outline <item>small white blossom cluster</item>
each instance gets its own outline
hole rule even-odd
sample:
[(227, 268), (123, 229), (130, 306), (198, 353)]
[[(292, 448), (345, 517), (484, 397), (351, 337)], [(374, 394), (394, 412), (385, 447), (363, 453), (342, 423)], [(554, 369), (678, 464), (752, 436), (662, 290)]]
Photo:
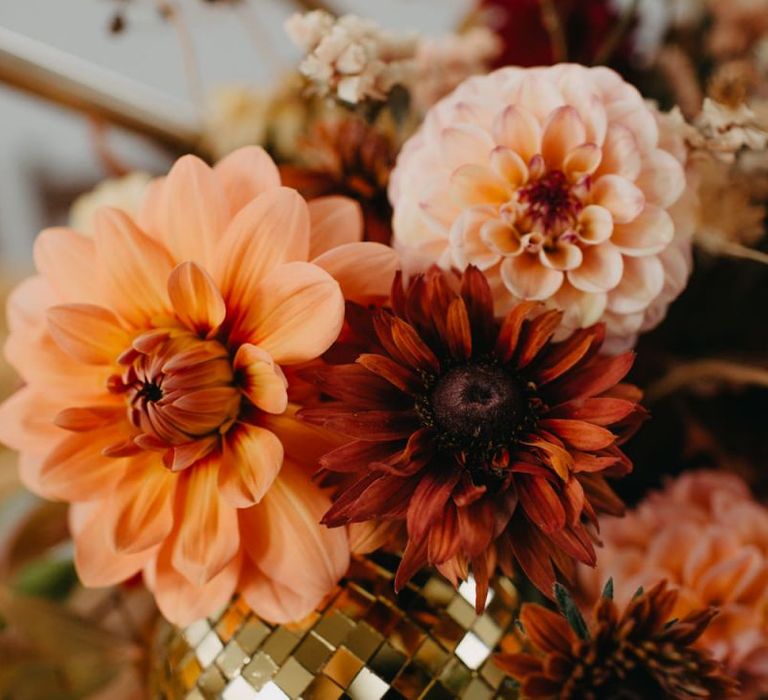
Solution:
[(292, 40), (308, 54), (300, 66), (300, 71), (312, 84), (320, 96), (331, 95), (346, 103), (357, 104), (367, 99), (384, 100), (395, 85), (409, 83), (414, 71), (417, 42), (416, 37), (403, 37), (384, 31), (373, 22), (354, 15), (346, 15), (337, 19), (323, 11), (314, 11), (304, 14), (296, 14), (286, 22), (286, 30)]
[(743, 149), (758, 151), (768, 148), (768, 132), (765, 124), (761, 124), (758, 116), (748, 104), (742, 103), (735, 106), (730, 106), (705, 98), (701, 112), (694, 122), (703, 143), (693, 143), (694, 146), (706, 148), (724, 160), (732, 161), (737, 153)]
[(425, 111), (440, 99), (452, 91), (468, 77), (488, 72), (491, 62), (501, 51), (501, 42), (495, 33), (485, 27), (474, 27), (463, 33), (450, 34), (437, 38), (424, 37), (419, 41), (416, 56), (416, 69), (411, 90), (414, 106), (420, 111)]

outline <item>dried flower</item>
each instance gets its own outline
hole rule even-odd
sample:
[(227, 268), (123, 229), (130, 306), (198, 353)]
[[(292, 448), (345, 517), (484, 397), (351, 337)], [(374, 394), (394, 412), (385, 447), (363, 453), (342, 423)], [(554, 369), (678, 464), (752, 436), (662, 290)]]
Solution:
[(533, 652), (502, 654), (495, 657), (498, 666), (520, 682), (523, 696), (531, 700), (647, 700), (651, 698), (666, 700), (724, 699), (737, 696), (737, 686), (711, 658), (709, 654), (693, 646), (717, 613), (713, 608), (692, 612), (680, 620), (673, 617), (677, 594), (661, 582), (651, 590), (632, 599), (621, 614), (608, 594), (598, 601), (593, 612), (592, 624), (588, 627), (574, 607), (566, 608), (569, 618), (536, 604), (524, 604), (519, 618)]
[(107, 206), (119, 209), (132, 216), (137, 214), (146, 189), (151, 179), (151, 175), (139, 171), (135, 171), (121, 177), (104, 180), (91, 191), (78, 197), (72, 205), (69, 214), (69, 226), (77, 231), (92, 235), (94, 231), (94, 217), (99, 208)]
[(407, 82), (414, 67), (416, 40), (412, 37), (403, 37), (383, 31), (375, 23), (354, 15), (346, 15), (337, 19), (321, 9), (302, 15), (297, 13), (286, 22), (286, 30), (293, 41), (309, 55), (300, 64), (300, 71), (311, 83), (315, 91), (322, 96), (331, 95), (346, 103), (355, 105), (366, 100), (384, 101), (393, 86)]
[(743, 149), (760, 150), (768, 148), (768, 131), (759, 122), (755, 113), (745, 101), (731, 105), (717, 102), (710, 98), (705, 98), (701, 112), (694, 122), (704, 141), (694, 144), (701, 148), (705, 148), (728, 162), (732, 162), (736, 154)]
[(672, 613), (681, 618), (696, 609), (710, 605), (719, 607), (719, 614), (696, 645), (709, 650), (742, 685), (743, 699), (758, 698), (768, 691), (768, 510), (752, 499), (745, 484), (737, 476), (716, 472), (688, 473), (671, 482), (662, 491), (653, 493), (622, 520), (604, 519), (600, 525), (605, 547), (599, 553), (597, 570), (581, 570), (582, 590), (592, 599), (599, 594), (599, 582), (609, 574), (616, 579), (616, 599), (622, 604), (629, 601), (638, 586), (650, 587), (665, 578), (680, 593)]
[(605, 482), (605, 475), (625, 475), (632, 466), (617, 445), (640, 422), (639, 389), (620, 382), (632, 365), (632, 353), (610, 358), (597, 355), (604, 336), (600, 326), (581, 331), (562, 344), (550, 342), (562, 315), (558, 310), (537, 313), (536, 304), (526, 302), (512, 309), (502, 324), (494, 320), (490, 287), (481, 272), (470, 266), (461, 278), (436, 270), (415, 278), (405, 289), (398, 278), (392, 288), (391, 309), (355, 309), (346, 316), (363, 351), (354, 363), (319, 368), (309, 377), (332, 401), (301, 411), (303, 420), (337, 431), (353, 440), (321, 458), (326, 472), (339, 472), (347, 479), (323, 521), (331, 526), (375, 520), (406, 522), (408, 541), (395, 583), (399, 588), (425, 564), (436, 565), (453, 582), (467, 578), (470, 565), (477, 583), (477, 607), (482, 610), (489, 577), (498, 565), (511, 576), (515, 559), (540, 590), (551, 592), (557, 569), (567, 576), (575, 559), (593, 565), (595, 554), (586, 523), (595, 521), (596, 512), (620, 513), (623, 506)]
[(69, 229), (45, 230), (36, 241), (35, 260), (39, 274), (19, 285), (9, 301), (10, 335), (4, 352), (27, 384), (0, 407), (0, 435), (5, 443), (21, 451), (21, 479), (37, 494), (69, 502), (77, 571), (86, 586), (107, 586), (142, 572), (164, 615), (180, 625), (216, 611), (237, 590), (267, 619), (285, 621), (306, 615), (346, 571), (348, 552), (345, 532), (322, 529), (317, 523), (330, 500), (310, 479), (317, 456), (332, 444), (321, 432), (295, 422), (284, 368), (316, 358), (334, 342), (344, 319), (344, 292), (363, 301), (378, 283), (388, 289), (393, 273), (394, 253), (382, 260), (382, 246), (359, 243), (359, 213), (353, 202), (336, 198), (306, 203), (295, 191), (281, 186), (277, 168), (263, 150), (253, 147), (235, 152), (212, 169), (193, 156), (182, 157), (166, 177), (149, 186), (138, 219), (116, 208), (97, 211), (93, 239)]
[(632, 87), (610, 69), (561, 65), (548, 68), (526, 69), (508, 68), (470, 79), (430, 110), (421, 130), (404, 145), (392, 176), (389, 195), (394, 207), (394, 243), (403, 252), (405, 265), (419, 268), (435, 262), (442, 267), (478, 265), (490, 279), (499, 315), (521, 299), (543, 300), (565, 311), (564, 324), (567, 329), (583, 328), (603, 319), (615, 344), (631, 345), (638, 331), (648, 329), (663, 319), (673, 288), (679, 293), (687, 278), (691, 234), (683, 222), (692, 204), (685, 194), (684, 144)]
[(313, 124), (309, 134), (300, 140), (297, 152), (302, 164), (281, 166), (281, 172), (284, 184), (295, 187), (305, 196), (310, 198), (337, 194), (353, 198), (361, 204), (364, 216), (364, 232), (367, 240), (386, 244), (390, 243), (392, 210), (387, 197), (387, 189), (391, 172), (395, 162), (395, 146), (392, 137), (385, 131), (356, 116), (339, 116), (320, 120)]
[(244, 85), (220, 86), (207, 102), (202, 141), (202, 147), (217, 160), (242, 147), (252, 145), (264, 145), (266, 140), (271, 102), (271, 96), (260, 91)]

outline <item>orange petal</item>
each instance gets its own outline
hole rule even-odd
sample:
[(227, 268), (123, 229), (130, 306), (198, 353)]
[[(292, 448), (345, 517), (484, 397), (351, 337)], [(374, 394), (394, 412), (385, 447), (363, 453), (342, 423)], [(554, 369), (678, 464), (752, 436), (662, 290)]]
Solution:
[(68, 354), (75, 359), (85, 363), (100, 365), (114, 363), (123, 350), (129, 345), (130, 340), (128, 335), (112, 312), (102, 307), (86, 304), (68, 304), (51, 307), (48, 311), (48, 325), (51, 335), (59, 346)]
[(495, 145), (486, 131), (478, 126), (471, 124), (460, 124), (444, 128), (440, 135), (440, 155), (446, 168), (451, 171), (467, 164), (487, 164), (489, 156)]
[(265, 191), (241, 210), (228, 227), (221, 241), (213, 269), (213, 275), (230, 307), (246, 307), (252, 302), (254, 286), (280, 264), (297, 260), (305, 261), (309, 253), (309, 214), (306, 203), (296, 191), (281, 187)]
[(219, 485), (222, 493), (233, 507), (244, 508), (260, 502), (269, 489), (281, 468), (283, 461), (283, 447), (279, 439), (270, 431), (257, 426), (241, 423), (228, 433), (225, 439), (219, 478)]
[(97, 284), (97, 277), (94, 273), (96, 253), (94, 240), (71, 229), (63, 228), (50, 228), (43, 231), (37, 236), (34, 246), (34, 258), (36, 269), (50, 282), (60, 301), (69, 303), (86, 302), (99, 298), (100, 294)]
[(166, 290), (166, 282), (173, 265), (173, 261), (165, 248), (140, 230), (126, 213), (117, 209), (105, 208), (97, 211), (95, 218), (95, 239), (99, 265), (101, 287), (106, 304), (130, 324), (136, 326), (144, 325), (153, 317), (168, 311), (170, 306)]
[(456, 169), (452, 174), (450, 179), (452, 195), (454, 199), (460, 206), (465, 207), (488, 204), (499, 205), (508, 201), (512, 194), (512, 188), (502, 177), (489, 167), (475, 164), (465, 164)]
[(349, 562), (349, 549), (345, 528), (332, 529), (318, 524), (330, 505), (330, 500), (299, 468), (287, 461), (277, 478), (258, 506), (239, 512), (242, 529), (255, 534), (242, 542), (254, 564), (274, 581), (287, 586), (299, 595), (307, 597), (321, 597), (330, 592), (346, 572)]
[(570, 151), (566, 156), (563, 165), (563, 170), (572, 182), (580, 179), (587, 175), (593, 174), (599, 165), (601, 160), (602, 154), (600, 147), (592, 143), (585, 143)]
[(362, 241), (363, 235), (363, 214), (360, 206), (356, 201), (346, 197), (337, 196), (315, 198), (308, 203), (311, 226), (309, 258), (314, 258), (338, 246)]
[(528, 179), (528, 168), (525, 162), (517, 152), (502, 146), (498, 146), (493, 151), (491, 155), (491, 166), (496, 173), (509, 185), (513, 188), (521, 187)]
[(615, 223), (628, 223), (637, 217), (641, 212), (645, 204), (645, 195), (637, 186), (628, 180), (616, 175), (605, 175), (596, 180), (592, 190), (592, 202), (605, 208), (612, 214)]
[(242, 382), (241, 386), (243, 391), (250, 401), (259, 408), (269, 413), (281, 414), (286, 410), (288, 400), (287, 393), (287, 381), (282, 371), (269, 354), (256, 346), (249, 344), (244, 344), (238, 349), (234, 361), (234, 368)]
[(576, 269), (568, 271), (568, 280), (575, 287), (583, 292), (596, 293), (604, 292), (615, 288), (621, 280), (624, 269), (624, 260), (619, 250), (608, 241), (603, 244), (587, 247), (583, 251), (583, 257), (581, 265)]
[(541, 650), (548, 652), (553, 650), (569, 656), (572, 652), (572, 645), (575, 640), (575, 636), (564, 617), (537, 604), (525, 604), (522, 609), (520, 616), (520, 620), (531, 642)]
[(345, 299), (361, 304), (366, 304), (375, 299), (388, 296), (391, 288), (395, 273), (399, 266), (399, 255), (391, 247), (376, 243), (363, 242), (342, 245), (326, 252), (316, 258), (312, 262), (327, 271), (339, 284)]
[(338, 336), (342, 326), (344, 315), (344, 299), (338, 283), (325, 271), (312, 263), (292, 262), (279, 266), (254, 288), (246, 316), (241, 323), (241, 328), (236, 332), (266, 351), (280, 364), (293, 364), (316, 358), (328, 349)]
[(541, 265), (537, 256), (529, 254), (522, 254), (515, 257), (508, 257), (502, 262), (500, 270), (504, 284), (510, 292), (520, 299), (533, 300), (546, 300), (556, 293), (562, 284), (564, 277), (563, 272), (547, 268)]
[(659, 253), (667, 247), (674, 237), (675, 227), (672, 218), (665, 210), (653, 205), (647, 205), (638, 217), (628, 224), (617, 225), (611, 240), (624, 255), (631, 256), (644, 256)]
[(164, 617), (174, 624), (182, 626), (188, 625), (207, 616), (211, 616), (222, 609), (230, 600), (235, 591), (242, 566), (242, 557), (238, 555), (232, 558), (222, 570), (202, 585), (194, 585), (172, 565), (173, 549), (172, 543), (167, 543), (161, 549), (156, 559), (145, 571), (145, 578), (154, 595), (157, 604)]
[(165, 468), (159, 455), (151, 455), (138, 459), (134, 459), (123, 477), (116, 485), (109, 516), (104, 520), (108, 527), (110, 540), (116, 551), (122, 553), (140, 552), (159, 544), (169, 535), (173, 526), (173, 500), (177, 478)]
[(256, 146), (246, 146), (229, 154), (215, 165), (213, 171), (224, 192), (225, 197), (229, 205), (230, 215), (233, 217), (253, 199), (266, 190), (279, 187), (281, 183), (279, 172), (275, 164), (263, 148)]
[(541, 427), (551, 432), (576, 449), (591, 451), (603, 449), (609, 446), (615, 442), (616, 436), (607, 429), (583, 420), (550, 418), (552, 419), (542, 419), (540, 423)]
[(111, 586), (131, 578), (150, 562), (156, 554), (156, 549), (149, 549), (132, 554), (116, 553), (110, 541), (108, 529), (104, 527), (105, 518), (111, 516), (112, 504), (109, 499), (102, 501), (93, 501), (72, 504), (69, 513), (69, 523), (75, 545), (74, 561), (79, 580), (87, 587), (102, 587)]
[(613, 219), (609, 211), (602, 207), (595, 205), (587, 205), (579, 215), (579, 222), (578, 235), (580, 240), (589, 245), (595, 245), (604, 242), (610, 238), (613, 231)]
[(203, 265), (210, 260), (214, 252), (222, 243), (221, 237), (231, 218), (230, 209), (223, 187), (210, 167), (195, 156), (187, 155), (177, 160), (169, 173), (161, 182), (151, 184), (146, 197), (141, 219), (146, 225), (146, 232), (162, 242), (176, 262), (191, 260)]
[(226, 307), (223, 299), (211, 276), (203, 269), (193, 262), (183, 262), (175, 268), (168, 279), (167, 285), (169, 297), (179, 320), (196, 333), (212, 336), (224, 320), (226, 315)]
[(608, 128), (603, 146), (603, 157), (597, 175), (610, 174), (618, 175), (631, 181), (635, 181), (639, 174), (642, 166), (642, 156), (634, 134), (628, 127), (622, 124), (613, 123)]
[(185, 497), (183, 515), (180, 519), (178, 536), (173, 548), (172, 561), (173, 567), (195, 585), (201, 586), (211, 580), (229, 564), (237, 553), (240, 542), (236, 510), (223, 499), (218, 491), (219, 455), (210, 456), (182, 474), (179, 478), (185, 479)]

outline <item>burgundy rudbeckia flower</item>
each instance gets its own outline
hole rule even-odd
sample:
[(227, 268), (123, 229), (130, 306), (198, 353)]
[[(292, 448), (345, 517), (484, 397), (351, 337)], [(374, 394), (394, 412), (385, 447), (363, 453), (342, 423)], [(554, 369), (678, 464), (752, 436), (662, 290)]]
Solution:
[(401, 277), (395, 278), (389, 307), (365, 313), (358, 308), (347, 314), (357, 348), (365, 338), (368, 348), (354, 363), (313, 369), (311, 378), (329, 401), (303, 411), (303, 418), (348, 436), (353, 440), (322, 457), (321, 466), (328, 472), (344, 473), (336, 499), (323, 521), (331, 526), (370, 521), (405, 521), (408, 541), (395, 583), (399, 588), (426, 563), (437, 566), (454, 584), (468, 576), (470, 566), (477, 583), (477, 608), (484, 605), (489, 578), (497, 565), (510, 576), (515, 560), (538, 588), (549, 594), (558, 571), (569, 579), (575, 559), (593, 566), (596, 559), (588, 523), (596, 526), (598, 513), (621, 514), (623, 505), (605, 482), (605, 475), (625, 475), (632, 466), (616, 444), (640, 423), (639, 389), (620, 382), (632, 365), (633, 355), (598, 356), (603, 337), (602, 325), (579, 331), (562, 343), (551, 342), (562, 315), (557, 311), (542, 311), (536, 303), (520, 303), (501, 323), (494, 318), (491, 291), (483, 274), (471, 266), (461, 278), (435, 269), (414, 279), (405, 289)]

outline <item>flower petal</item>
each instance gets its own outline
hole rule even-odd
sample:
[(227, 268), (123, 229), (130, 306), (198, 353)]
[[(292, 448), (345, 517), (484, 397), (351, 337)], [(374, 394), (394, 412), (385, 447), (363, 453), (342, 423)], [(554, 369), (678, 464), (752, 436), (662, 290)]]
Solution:
[(253, 199), (265, 190), (279, 187), (281, 183), (279, 171), (274, 162), (264, 149), (258, 146), (246, 146), (227, 155), (215, 165), (213, 171), (224, 192), (225, 197), (229, 205), (230, 216), (233, 217)]
[(100, 285), (106, 305), (115, 311), (130, 324), (136, 326), (145, 325), (153, 317), (167, 312), (170, 308), (167, 292), (166, 282), (173, 267), (173, 260), (165, 248), (158, 242), (141, 231), (126, 213), (117, 209), (105, 208), (97, 211), (95, 218), (95, 241), (97, 254), (99, 259)]
[(236, 510), (223, 499), (218, 490), (219, 455), (212, 455), (184, 472), (178, 477), (185, 480), (183, 515), (180, 519), (178, 534), (174, 547), (171, 560), (174, 568), (193, 584), (200, 586), (210, 581), (226, 567), (237, 554), (240, 544)]
[(168, 294), (178, 319), (191, 330), (198, 334), (212, 336), (223, 322), (227, 312), (225, 303), (211, 276), (194, 262), (183, 262), (172, 271), (167, 283)]
[(34, 246), (34, 257), (36, 269), (49, 281), (60, 301), (69, 303), (86, 302), (98, 299), (100, 294), (97, 279), (94, 273), (96, 262), (96, 251), (93, 239), (67, 228), (50, 228), (43, 231), (37, 236)]
[(683, 167), (675, 157), (666, 151), (657, 149), (645, 156), (642, 171), (637, 179), (636, 184), (644, 193), (647, 201), (666, 209), (673, 205), (681, 196), (685, 188), (686, 181)]
[(492, 169), (484, 165), (470, 164), (465, 164), (453, 171), (450, 179), (452, 194), (456, 202), (463, 207), (469, 207), (488, 204), (493, 205), (499, 205), (509, 200), (512, 194), (512, 189), (506, 181)]
[(492, 131), (496, 144), (506, 147), (520, 155), (526, 163), (536, 154), (540, 152), (541, 144), (541, 128), (536, 117), (521, 106), (509, 105), (494, 120)]
[(541, 265), (536, 255), (523, 254), (516, 257), (509, 257), (504, 259), (500, 269), (502, 280), (509, 291), (520, 299), (533, 300), (545, 300), (555, 294), (562, 284), (565, 275), (561, 271), (549, 269)]
[(650, 204), (645, 207), (640, 215), (629, 224), (620, 224), (616, 226), (611, 240), (624, 255), (633, 257), (651, 255), (659, 253), (669, 245), (674, 237), (675, 227), (671, 216), (664, 209)]
[(230, 207), (223, 188), (211, 168), (196, 156), (186, 155), (176, 161), (170, 172), (163, 180), (152, 184), (146, 197), (141, 219), (148, 234), (162, 242), (176, 262), (191, 260), (203, 266), (212, 258), (214, 251), (222, 244), (221, 237), (231, 218)]
[(378, 243), (361, 242), (344, 244), (327, 251), (311, 262), (327, 271), (339, 284), (345, 299), (362, 305), (389, 295), (395, 273), (399, 266), (399, 255), (391, 247)]
[(261, 618), (275, 624), (285, 624), (294, 623), (307, 617), (321, 602), (327, 593), (315, 592), (311, 594), (298, 593), (284, 583), (275, 581), (254, 565), (245, 566), (239, 587), (242, 596), (254, 612)]
[(314, 258), (338, 246), (362, 241), (363, 235), (363, 217), (362, 210), (358, 202), (347, 197), (337, 196), (327, 196), (311, 200), (308, 204), (311, 226), (309, 258)]
[(288, 401), (287, 390), (287, 381), (281, 369), (267, 352), (251, 344), (244, 344), (238, 349), (234, 361), (234, 368), (242, 382), (241, 386), (244, 393), (253, 404), (265, 412), (278, 414), (286, 410)]
[(100, 365), (115, 363), (118, 357), (130, 344), (130, 338), (113, 313), (102, 307), (86, 304), (68, 304), (48, 308), (48, 326), (51, 334), (56, 342), (68, 355), (84, 363)]
[(316, 358), (328, 349), (338, 336), (344, 320), (344, 299), (338, 283), (325, 271), (312, 263), (292, 262), (280, 266), (255, 286), (240, 332), (250, 342), (262, 348), (281, 364), (293, 364)]
[(665, 279), (663, 264), (655, 255), (648, 257), (636, 258), (629, 257), (624, 259), (624, 271), (619, 285), (610, 292), (608, 300), (608, 309), (618, 314), (629, 314), (643, 311), (662, 291)]
[(614, 123), (608, 126), (605, 142), (603, 146), (603, 155), (597, 175), (614, 174), (631, 181), (635, 181), (640, 173), (642, 166), (642, 156), (634, 134), (628, 127), (622, 124)]
[(546, 119), (542, 139), (542, 155), (549, 169), (560, 169), (563, 165), (566, 156), (575, 149), (585, 143), (586, 137), (586, 130), (583, 122), (576, 109), (568, 104), (555, 109)]
[(451, 172), (464, 165), (469, 164), (487, 165), (489, 156), (495, 145), (486, 131), (476, 125), (466, 124), (461, 124), (449, 127), (443, 129), (440, 136), (441, 149), (440, 153), (444, 166)]
[(600, 206), (594, 205), (588, 205), (581, 212), (579, 216), (579, 221), (578, 236), (580, 240), (588, 245), (596, 245), (609, 239), (614, 229), (611, 213), (606, 209)]
[(575, 287), (584, 292), (596, 293), (603, 292), (613, 289), (620, 283), (624, 269), (624, 261), (622, 255), (615, 246), (607, 242), (600, 245), (587, 247), (583, 251), (583, 260), (579, 267), (568, 272), (568, 280)]
[(592, 191), (592, 202), (605, 208), (612, 214), (615, 223), (626, 223), (631, 221), (640, 214), (645, 204), (645, 196), (639, 188), (628, 180), (616, 175), (604, 175), (595, 182)]
[(502, 146), (498, 146), (491, 152), (491, 167), (507, 184), (513, 188), (521, 187), (528, 179), (528, 168), (525, 162), (519, 154), (511, 149)]
[(244, 423), (240, 423), (226, 435), (219, 474), (219, 488), (231, 505), (237, 508), (245, 508), (260, 502), (273, 483), (283, 463), (283, 447), (279, 439), (270, 431), (260, 427)]

